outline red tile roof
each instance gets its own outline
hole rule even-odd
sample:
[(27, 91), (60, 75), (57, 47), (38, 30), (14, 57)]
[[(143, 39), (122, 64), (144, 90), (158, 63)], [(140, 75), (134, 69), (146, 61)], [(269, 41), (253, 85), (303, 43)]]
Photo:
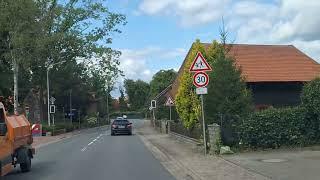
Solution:
[[(235, 57), (236, 64), (241, 67), (242, 71), (242, 75), (246, 78), (246, 82), (305, 82), (310, 81), (316, 77), (320, 75), (320, 65), (314, 60), (303, 53), (292, 45), (260, 45), (238, 44), (233, 44), (229, 54)], [(171, 89), (168, 93), (174, 98), (176, 94), (179, 86), (179, 77), (182, 73), (186, 58), (183, 63), (179, 70), (177, 78), (173, 82)], [(204, 43), (204, 47), (208, 48), (209, 44)], [(187, 57), (190, 51), (190, 49), (186, 56)]]
[[(303, 82), (309, 81), (320, 75), (320, 65), (314, 60), (303, 53), (292, 45), (259, 45), (237, 44), (233, 44), (231, 49), (228, 54), (235, 57), (236, 63), (238, 65), (241, 67), (243, 76), (246, 78), (246, 82), (288, 82), (292, 81)], [(211, 44), (203, 44), (207, 47)]]

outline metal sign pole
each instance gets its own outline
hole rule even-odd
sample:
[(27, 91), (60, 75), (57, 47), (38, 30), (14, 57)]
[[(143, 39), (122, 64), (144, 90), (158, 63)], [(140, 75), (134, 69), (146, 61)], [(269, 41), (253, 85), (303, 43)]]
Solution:
[(170, 116), (169, 120), (171, 121), (172, 117), (171, 110), (171, 105), (169, 106), (170, 110)]
[(81, 124), (80, 113), (80, 109), (79, 107), (78, 114), (79, 126), (79, 130), (81, 128)]
[(204, 113), (204, 109), (203, 94), (207, 94), (208, 93), (207, 90), (206, 86), (207, 86), (209, 82), (209, 77), (207, 73), (206, 75), (206, 71), (212, 71), (212, 68), (201, 53), (200, 50), (197, 54), (190, 67), (189, 72), (195, 72), (194, 76), (193, 77), (193, 84), (197, 87), (196, 92), (196, 94), (199, 94), (201, 99), (201, 105), (203, 129), (204, 150), (204, 155), (208, 154), (207, 153), (207, 149), (206, 132), (205, 120)]
[(201, 104), (202, 114), (203, 132), (204, 147), (204, 155), (208, 154), (207, 153), (206, 151), (207, 151), (206, 134), (205, 125), (204, 110), (203, 99), (203, 94), (201, 94)]
[(155, 113), (153, 108), (152, 112), (153, 110), (153, 122), (155, 128)]

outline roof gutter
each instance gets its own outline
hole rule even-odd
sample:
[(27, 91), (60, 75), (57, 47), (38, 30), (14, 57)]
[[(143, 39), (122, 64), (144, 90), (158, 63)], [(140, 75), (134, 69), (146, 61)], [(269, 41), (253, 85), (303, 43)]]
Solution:
[(167, 92), (168, 92), (168, 91), (172, 86), (172, 84), (171, 84), (162, 91), (155, 97), (154, 96), (153, 100), (157, 100), (158, 99), (162, 96)]

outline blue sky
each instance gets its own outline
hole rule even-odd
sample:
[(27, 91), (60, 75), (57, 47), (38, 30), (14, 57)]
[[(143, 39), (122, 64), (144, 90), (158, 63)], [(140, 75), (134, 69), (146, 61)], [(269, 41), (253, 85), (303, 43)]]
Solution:
[(219, 39), (219, 28), (223, 17), (227, 28), (230, 34), (230, 40), (235, 40), (236, 43), (265, 44), (293, 44), (307, 54), (319, 62), (320, 58), (320, 16), (317, 16), (320, 5), (320, 1), (316, 0), (302, 1), (304, 0), (110, 0), (106, 2), (112, 11), (125, 14), (127, 18), (128, 24), (121, 28), (124, 33), (114, 36), (114, 41), (111, 47), (121, 50), (123, 54), (121, 57), (121, 68), (125, 71), (126, 78), (135, 79), (141, 79), (145, 81), (150, 81), (154, 73), (161, 69), (178, 69), (191, 45), (197, 38), (204, 42), (210, 42), (215, 39)]

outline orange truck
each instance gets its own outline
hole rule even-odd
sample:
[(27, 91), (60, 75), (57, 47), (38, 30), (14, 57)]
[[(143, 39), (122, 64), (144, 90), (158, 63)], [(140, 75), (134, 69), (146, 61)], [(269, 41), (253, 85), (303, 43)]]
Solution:
[(6, 111), (4, 106), (0, 101), (0, 167), (1, 167), (0, 171), (0, 175), (3, 176), (10, 172), (14, 168), (19, 164), (22, 172), (27, 172), (31, 170), (31, 160), (35, 154), (35, 150), (31, 145), (33, 141), (31, 129), (31, 125), (24, 115), (17, 115), (7, 116)]

